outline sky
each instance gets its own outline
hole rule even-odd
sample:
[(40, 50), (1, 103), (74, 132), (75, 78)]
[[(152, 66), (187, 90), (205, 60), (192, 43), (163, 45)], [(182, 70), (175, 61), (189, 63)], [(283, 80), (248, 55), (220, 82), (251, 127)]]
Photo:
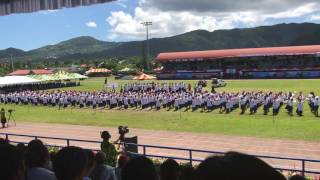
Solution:
[(320, 0), (208, 0), (118, 0), (114, 2), (83, 7), (44, 11), (25, 14), (16, 14), (4, 16), (0, 16), (0, 49), (5, 49), (11, 47), (27, 50), (35, 49), (47, 45), (52, 45), (62, 41), (81, 36), (91, 36), (97, 39), (105, 41), (126, 41), (141, 40), (145, 39), (145, 27), (140, 23), (146, 21), (152, 21), (153, 25), (150, 28), (150, 38), (158, 38), (172, 36), (199, 29), (211, 31), (222, 29), (244, 28), (283, 23), (300, 23), (305, 22), (320, 23)]

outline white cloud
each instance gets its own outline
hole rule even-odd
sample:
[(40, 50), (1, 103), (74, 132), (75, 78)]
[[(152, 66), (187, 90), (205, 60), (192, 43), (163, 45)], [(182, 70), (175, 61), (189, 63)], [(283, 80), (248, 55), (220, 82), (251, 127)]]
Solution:
[(305, 15), (310, 14), (319, 10), (319, 4), (315, 3), (308, 3), (299, 7), (282, 12), (269, 15), (266, 15), (266, 17), (275, 18), (295, 18), (300, 17)]
[(312, 15), (310, 18), (311, 21), (320, 21), (320, 14), (318, 15)]
[(96, 22), (92, 21), (90, 21), (86, 23), (86, 26), (92, 28), (96, 28), (97, 26)]
[(47, 15), (49, 15), (57, 12), (60, 10), (44, 10), (42, 11), (37, 12), (40, 14)]
[[(213, 11), (192, 11), (188, 6), (185, 11), (179, 7), (175, 10), (167, 10), (156, 6), (152, 7), (152, 3), (161, 2), (154, 0), (140, 0), (137, 8), (136, 6), (134, 13), (130, 14), (123, 11), (111, 12), (111, 15), (106, 20), (111, 28), (108, 35), (109, 40), (125, 39), (136, 40), (145, 39), (145, 27), (140, 23), (146, 21), (151, 21), (154, 23), (150, 28), (150, 38), (158, 37), (157, 38), (177, 35), (183, 33), (190, 31), (201, 29), (212, 31), (220, 29), (230, 29), (238, 27), (251, 27), (263, 25), (267, 25), (270, 21), (270, 19), (277, 21), (282, 19), (291, 18), (300, 18), (305, 16), (309, 17), (317, 12), (320, 12), (320, 3), (316, 3), (311, 0), (307, 3), (301, 4), (301, 3), (296, 6), (291, 6), (285, 11), (279, 10), (275, 12), (267, 11), (261, 11), (249, 9), (250, 10), (241, 10), (229, 12)], [(173, 0), (176, 2), (172, 5), (182, 4), (185, 2), (181, 0)], [(273, 0), (263, 0), (264, 3), (268, 2), (276, 4)], [(313, 16), (313, 20), (316, 20), (320, 16)], [(199, 0), (207, 3), (209, 0)], [(191, 0), (187, 0), (186, 2), (191, 2)], [(230, 7), (233, 3), (229, 3)]]

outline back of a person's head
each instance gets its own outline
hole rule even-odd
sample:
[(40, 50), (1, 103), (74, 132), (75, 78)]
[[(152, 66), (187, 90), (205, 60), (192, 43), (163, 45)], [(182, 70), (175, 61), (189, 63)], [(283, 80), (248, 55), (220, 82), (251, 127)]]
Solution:
[(105, 163), (106, 159), (106, 154), (104, 152), (100, 151), (95, 155), (95, 161), (97, 165), (100, 165)]
[(57, 178), (57, 180), (70, 180), (81, 179), (84, 177), (86, 168), (87, 166), (87, 157), (83, 149), (82, 149), (78, 147), (74, 147), (70, 146), (72, 147), (66, 147), (60, 150), (55, 156), (53, 162), (53, 169)]
[(24, 162), (23, 153), (17, 149), (18, 148), (8, 144), (3, 144), (1, 145), (0, 146), (0, 179), (3, 180), (23, 180), (24, 178)]
[(240, 174), (246, 179), (250, 179), (271, 180), (269, 179), (278, 180), (285, 180), (285, 178), (281, 173), (277, 171), (272, 167), (260, 159), (257, 158), (253, 156), (236, 152), (229, 152), (225, 154), (225, 158), (229, 163), (233, 165), (233, 169), (237, 171)]
[(133, 158), (129, 160), (127, 164), (123, 167), (121, 174), (122, 176), (122, 180), (156, 180), (158, 179), (155, 167), (152, 161), (146, 157), (140, 156), (139, 157)]
[(257, 179), (262, 180), (285, 180), (284, 176), (277, 171), (273, 168), (261, 160), (253, 156), (248, 155), (235, 152), (229, 152), (222, 156), (216, 156), (210, 157), (201, 163), (196, 171), (196, 179), (199, 180), (215, 179), (224, 180), (238, 179), (255, 180)]
[(194, 168), (190, 165), (188, 166), (183, 166), (181, 167), (181, 171), (179, 180), (194, 180)]
[(119, 168), (123, 168), (128, 161), (128, 159), (129, 161), (128, 156), (124, 155), (121, 155), (118, 160), (118, 166)]
[(180, 167), (178, 163), (174, 160), (172, 159), (168, 159), (162, 163), (160, 167), (160, 179), (163, 180), (178, 180), (180, 175)]
[(0, 145), (8, 145), (9, 144), (7, 140), (0, 138)]
[(289, 180), (306, 180), (306, 178), (300, 175), (294, 175), (290, 177)]
[(49, 153), (47, 147), (39, 140), (33, 140), (31, 141), (30, 141), (26, 149), (26, 164), (27, 168), (40, 167), (44, 167), (47, 162), (48, 162), (49, 158)]
[(95, 157), (94, 153), (90, 150), (84, 150), (87, 157), (87, 163), (86, 172), (86, 176), (90, 176), (89, 175), (92, 171), (95, 165)]

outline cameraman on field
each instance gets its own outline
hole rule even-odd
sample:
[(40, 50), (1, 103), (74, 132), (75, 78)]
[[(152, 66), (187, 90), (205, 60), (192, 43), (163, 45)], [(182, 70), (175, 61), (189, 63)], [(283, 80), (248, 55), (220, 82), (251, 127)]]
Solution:
[(5, 128), (5, 126), (7, 122), (7, 120), (5, 114), (5, 110), (3, 107), (0, 112), (0, 116), (2, 127), (3, 128)]
[(119, 126), (118, 129), (119, 135), (120, 135), (118, 139), (115, 141), (114, 140), (114, 144), (117, 144), (118, 142), (118, 149), (119, 151), (121, 144), (124, 149), (125, 145), (125, 133), (126, 135), (129, 131), (128, 127), (126, 126)]

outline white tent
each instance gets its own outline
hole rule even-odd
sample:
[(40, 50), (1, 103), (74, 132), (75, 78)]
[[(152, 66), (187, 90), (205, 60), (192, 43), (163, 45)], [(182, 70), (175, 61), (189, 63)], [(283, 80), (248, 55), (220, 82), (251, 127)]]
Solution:
[(29, 84), (33, 84), (41, 82), (42, 81), (38, 80), (25, 76), (6, 76), (4, 77), (0, 77), (0, 87), (16, 85)]

